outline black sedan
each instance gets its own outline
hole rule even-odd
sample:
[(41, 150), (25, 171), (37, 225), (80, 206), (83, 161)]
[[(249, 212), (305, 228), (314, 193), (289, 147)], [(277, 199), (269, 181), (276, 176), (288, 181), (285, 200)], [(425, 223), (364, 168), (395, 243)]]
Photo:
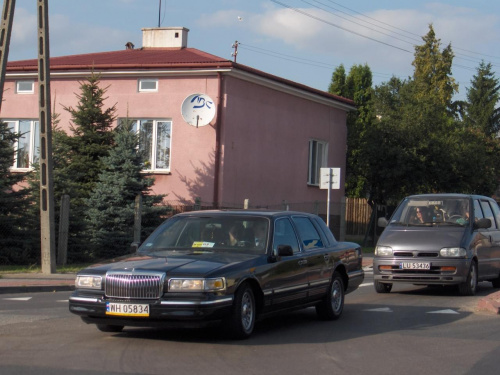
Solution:
[(76, 278), (76, 288), (69, 300), (69, 311), (78, 315), (87, 323), (96, 324), (101, 331), (118, 332), (125, 326), (148, 327), (196, 327), (220, 322), (233, 338), (245, 338), (251, 336), (256, 319), (287, 310), (315, 306), (319, 317), (326, 320), (336, 320), (342, 315), (345, 294), (357, 289), (364, 279), (361, 248), (357, 244), (337, 241), (319, 216), (300, 212), (238, 211), (215, 211), (201, 211), (179, 214), (165, 221), (139, 248), (135, 254), (103, 264), (96, 265), (80, 271)]

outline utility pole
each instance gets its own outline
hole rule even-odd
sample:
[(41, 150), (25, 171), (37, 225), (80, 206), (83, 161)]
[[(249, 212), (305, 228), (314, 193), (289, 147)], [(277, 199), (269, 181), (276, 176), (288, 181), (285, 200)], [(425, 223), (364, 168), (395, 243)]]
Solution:
[(234, 62), (236, 63), (238, 51), (239, 42), (237, 41), (235, 41), (232, 46), (233, 50), (234, 48), (234, 53), (233, 51), (232, 55), (234, 58)]
[(0, 77), (0, 108), (2, 103), (3, 97), (3, 93), (5, 78), (6, 67), (8, 60), (8, 56), (10, 41), (15, 5), (15, 0), (4, 0), (3, 10), (2, 14), (0, 34), (0, 70), (1, 68)]
[(38, 0), (37, 12), (38, 24), (38, 66), (39, 100), (40, 140), (40, 207), (41, 229), (42, 274), (50, 274), (56, 271), (55, 227), (53, 179), (52, 138), (52, 131), (50, 79), (49, 27), (49, 23), (48, 0)]

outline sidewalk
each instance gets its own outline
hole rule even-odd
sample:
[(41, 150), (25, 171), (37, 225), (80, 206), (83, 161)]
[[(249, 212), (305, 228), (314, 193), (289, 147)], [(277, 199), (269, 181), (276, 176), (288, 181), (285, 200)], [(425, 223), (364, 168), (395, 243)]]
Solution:
[(13, 273), (11, 274), (2, 274), (0, 278), (0, 294), (30, 293), (37, 292), (44, 292), (67, 291), (74, 290), (74, 286), (76, 274), (74, 273), (57, 273), (48, 275), (40, 273)]
[[(45, 292), (70, 291), (75, 289), (74, 285), (76, 273), (57, 273), (48, 275), (40, 273), (16, 273), (14, 274), (2, 274), (0, 280), (0, 294), (11, 294), (24, 293)], [(489, 294), (478, 301), (477, 311), (500, 314), (500, 291)], [(373, 264), (373, 255), (363, 254), (363, 269), (367, 272), (371, 271)]]

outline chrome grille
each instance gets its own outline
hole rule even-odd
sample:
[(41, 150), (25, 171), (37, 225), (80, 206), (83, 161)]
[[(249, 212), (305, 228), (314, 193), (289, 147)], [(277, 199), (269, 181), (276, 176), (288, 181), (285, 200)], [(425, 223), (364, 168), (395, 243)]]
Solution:
[(140, 299), (157, 299), (161, 297), (163, 293), (164, 282), (166, 273), (139, 271), (110, 271), (106, 273), (105, 296), (113, 298)]

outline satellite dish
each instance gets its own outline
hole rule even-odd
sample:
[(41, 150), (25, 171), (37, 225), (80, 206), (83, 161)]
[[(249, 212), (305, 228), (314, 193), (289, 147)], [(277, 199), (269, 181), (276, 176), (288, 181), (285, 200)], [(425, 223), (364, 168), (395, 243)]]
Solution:
[(196, 127), (208, 125), (212, 121), (215, 116), (216, 111), (214, 102), (208, 95), (202, 94), (190, 94), (183, 102), (181, 108), (181, 113), (185, 121), (189, 124)]

